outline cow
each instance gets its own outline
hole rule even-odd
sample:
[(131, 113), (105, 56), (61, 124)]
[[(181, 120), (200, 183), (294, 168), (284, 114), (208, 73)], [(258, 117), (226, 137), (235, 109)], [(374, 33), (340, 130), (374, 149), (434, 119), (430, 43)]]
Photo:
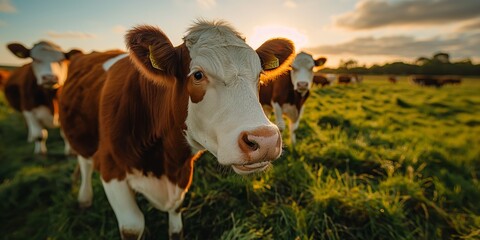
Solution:
[[(7, 80), (4, 86), (4, 91), (7, 101), (12, 108), (22, 113), (25, 119), (28, 130), (28, 142), (35, 142), (34, 154), (47, 154), (46, 142), (48, 135), (47, 128), (59, 127), (58, 114), (58, 99), (57, 95), (67, 76), (67, 72), (70, 58), (74, 55), (82, 51), (74, 49), (66, 53), (57, 45), (51, 42), (45, 41), (40, 41), (30, 49), (19, 43), (12, 43), (7, 45), (8, 49), (16, 56), (23, 59), (30, 58), (32, 61), (16, 69)], [(65, 154), (70, 154), (71, 152), (69, 144), (65, 140)]]
[(339, 75), (338, 76), (338, 84), (343, 84), (358, 83), (362, 82), (362, 77), (357, 75), (358, 74), (341, 74)]
[(314, 75), (313, 68), (316, 66), (322, 66), (326, 61), (326, 57), (321, 57), (317, 59), (313, 59), (312, 55), (304, 52), (300, 52), (296, 56), (291, 65), (291, 68), (289, 72), (279, 77), (275, 81), (271, 81), (260, 85), (260, 102), (267, 116), (273, 112), (275, 116), (275, 120), (278, 127), (283, 131), (286, 128), (283, 116), (284, 114), (289, 120), (289, 128), (291, 144), (295, 146), (296, 140), (295, 131), (298, 127), (304, 109), (303, 105), (309, 96), (309, 91), (312, 85)]
[(121, 237), (125, 239), (139, 239), (143, 235), (145, 223), (144, 217), (135, 201), (135, 191), (143, 194), (155, 208), (169, 213), (169, 238), (181, 237), (183, 226), (180, 209), (184, 197), (191, 184), (194, 162), (206, 150), (212, 153), (220, 164), (231, 167), (237, 174), (244, 175), (265, 170), (282, 154), (282, 141), (279, 129), (265, 115), (258, 100), (258, 80), (268, 81), (287, 71), (294, 51), (294, 44), (289, 40), (281, 38), (268, 40), (255, 51), (247, 45), (244, 38), (225, 21), (197, 20), (188, 30), (181, 45), (174, 47), (167, 36), (158, 28), (147, 25), (140, 25), (129, 30), (125, 37), (128, 53), (112, 51), (82, 55), (72, 59), (71, 68), (60, 101), (60, 120), (67, 138), (77, 153), (82, 178), (78, 196), (79, 206), (85, 208), (92, 204), (91, 174), (94, 168), (99, 171), (105, 192), (117, 219)]
[(398, 80), (397, 76), (393, 75), (389, 75), (391, 76), (388, 76), (388, 81), (393, 84), (396, 84)]
[(438, 88), (443, 86), (443, 82), (442, 79), (436, 76), (426, 75), (414, 75), (413, 77), (412, 75), (411, 81), (415, 84), (422, 86), (434, 86)]
[(461, 84), (462, 80), (460, 77), (456, 76), (446, 76), (442, 77), (442, 85), (450, 84), (453, 85), (457, 85)]
[(322, 75), (314, 75), (313, 80), (313, 84), (316, 85), (321, 85), (323, 87), (331, 84), (331, 83), (326, 76)]

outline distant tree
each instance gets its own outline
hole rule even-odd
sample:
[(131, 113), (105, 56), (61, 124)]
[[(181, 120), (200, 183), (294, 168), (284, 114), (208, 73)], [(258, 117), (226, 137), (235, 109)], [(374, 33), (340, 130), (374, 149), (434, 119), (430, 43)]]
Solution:
[(348, 69), (357, 67), (358, 66), (358, 62), (357, 61), (352, 59), (346, 60), (346, 61), (342, 59), (340, 62), (340, 66), (338, 67)]
[(430, 59), (426, 57), (420, 57), (414, 62), (418, 65), (423, 65), (431, 61), (430, 60)]
[(448, 53), (441, 52), (437, 52), (439, 53), (434, 54), (432, 60), (437, 61), (441, 63), (450, 63), (450, 57)]

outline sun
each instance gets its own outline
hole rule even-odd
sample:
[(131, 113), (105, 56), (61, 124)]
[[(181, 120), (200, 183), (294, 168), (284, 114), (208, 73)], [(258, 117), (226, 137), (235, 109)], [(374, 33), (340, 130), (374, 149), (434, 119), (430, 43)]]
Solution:
[(295, 48), (297, 51), (304, 47), (308, 42), (308, 37), (300, 32), (294, 28), (284, 26), (272, 25), (267, 25), (265, 26), (258, 26), (254, 27), (253, 34), (247, 37), (246, 41), (252, 48), (256, 49), (262, 44), (269, 39), (274, 38), (281, 37), (289, 39), (295, 44)]

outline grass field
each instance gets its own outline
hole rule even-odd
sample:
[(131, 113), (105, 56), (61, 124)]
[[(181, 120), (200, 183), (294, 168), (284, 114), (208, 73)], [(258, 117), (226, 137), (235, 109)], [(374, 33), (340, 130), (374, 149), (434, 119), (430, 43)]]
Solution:
[[(316, 87), (307, 103), (304, 117), (297, 133), (298, 142), (295, 149), (287, 146), (282, 157), (265, 173), (250, 177), (241, 177), (219, 166), (211, 155), (207, 154), (196, 163), (193, 183), (183, 205), (184, 230), (186, 239), (480, 239), (480, 86), (480, 79), (466, 78), (460, 86), (447, 86), (437, 89), (411, 85), (403, 78), (396, 84), (388, 83), (385, 76), (367, 76), (361, 85)], [(77, 209), (76, 198), (79, 182), (72, 182), (72, 173), (75, 168), (76, 159), (62, 157), (63, 147), (58, 130), (51, 131), (48, 143), (50, 154), (45, 157), (32, 156), (33, 144), (26, 143), (27, 133), (21, 114), (12, 112), (0, 93), (0, 233), (1, 239), (119, 239), (116, 219), (103, 191), (98, 174), (94, 173), (94, 200), (92, 208), (85, 211)], [(137, 198), (146, 218), (146, 239), (167, 239), (167, 214), (156, 210), (142, 197)], [(284, 141), (288, 142), (289, 135), (284, 133)]]

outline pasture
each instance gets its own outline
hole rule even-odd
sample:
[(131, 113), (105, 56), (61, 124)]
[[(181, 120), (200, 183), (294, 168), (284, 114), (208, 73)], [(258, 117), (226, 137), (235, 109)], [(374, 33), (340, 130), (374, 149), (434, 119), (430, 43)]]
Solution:
[[(460, 86), (445, 86), (441, 88), (421, 87), (410, 84), (405, 77), (400, 77), (397, 84), (388, 83), (386, 76), (365, 76), (363, 83), (357, 85), (314, 87), (306, 104), (306, 110), (297, 132), (297, 145), (293, 148), (286, 144), (282, 157), (266, 173), (248, 177), (240, 177), (231, 170), (218, 165), (211, 154), (206, 154), (196, 162), (192, 186), (183, 204), (184, 235), (186, 239), (480, 239), (480, 102), (480, 79), (465, 78)], [(76, 159), (63, 157), (63, 145), (58, 129), (51, 131), (47, 144), (49, 151), (48, 156), (33, 156), (33, 143), (26, 143), (27, 131), (22, 115), (8, 107), (2, 94), (0, 94), (0, 235), (2, 239), (118, 239), (119, 235), (115, 216), (105, 196), (97, 172), (93, 176), (94, 198), (92, 209), (78, 210), (76, 199), (79, 182), (72, 174), (76, 165)], [(157, 211), (138, 195), (140, 206), (146, 217), (146, 239), (167, 239), (167, 214)], [(287, 131), (283, 137), (285, 143), (290, 143)]]

